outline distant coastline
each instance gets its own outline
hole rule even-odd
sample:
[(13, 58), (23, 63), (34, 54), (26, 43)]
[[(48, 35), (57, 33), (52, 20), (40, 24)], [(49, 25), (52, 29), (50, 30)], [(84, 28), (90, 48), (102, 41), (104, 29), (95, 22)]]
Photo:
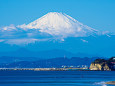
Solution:
[[(52, 68), (52, 66), (48, 66), (47, 68), (47, 66), (39, 67), (39, 60), (38, 62), (34, 62), (34, 65), (36, 65), (36, 67), (33, 66), (32, 68), (33, 63), (31, 62), (29, 63), (25, 62), (24, 63), (25, 63), (27, 64), (25, 65), (29, 65), (28, 67), (20, 66), (19, 65), (23, 63), (22, 62), (10, 64), (12, 65), (7, 67), (4, 66), (0, 68), (0, 70), (26, 70), (41, 71), (115, 71), (115, 57), (111, 57), (111, 58), (107, 60), (103, 59), (97, 59), (90, 63), (90, 67), (86, 65), (80, 65), (82, 66), (78, 65), (80, 66), (74, 66), (78, 63), (76, 62), (77, 60), (75, 57), (73, 61), (73, 59), (61, 58), (57, 58), (52, 60), (53, 59), (47, 60), (49, 61), (45, 60), (45, 64), (46, 63), (55, 63), (56, 65), (56, 60), (58, 59), (58, 65), (60, 61), (63, 61), (62, 63), (59, 64), (62, 64), (56, 67), (56, 66), (55, 64)], [(68, 65), (67, 67), (67, 62), (65, 63), (63, 62), (65, 61), (71, 62), (71, 64), (74, 60), (74, 65)], [(44, 60), (40, 62), (43, 64), (41, 65), (44, 65), (43, 62), (44, 64)], [(15, 67), (12, 66), (15, 65)], [(82, 62), (81, 64), (83, 64)], [(7, 63), (6, 65), (8, 65)], [(25, 64), (23, 64), (24, 66)]]
[(27, 70), (40, 71), (70, 71), (77, 70), (86, 71), (84, 70), (89, 71), (89, 69), (87, 68), (0, 68), (0, 70)]

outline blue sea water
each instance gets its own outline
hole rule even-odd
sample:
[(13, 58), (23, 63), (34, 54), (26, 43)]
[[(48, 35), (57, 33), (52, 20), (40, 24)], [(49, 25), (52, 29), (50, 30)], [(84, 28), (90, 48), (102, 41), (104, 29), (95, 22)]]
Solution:
[(110, 81), (115, 81), (115, 71), (0, 71), (0, 86), (114, 86), (112, 85), (106, 85), (105, 82)]

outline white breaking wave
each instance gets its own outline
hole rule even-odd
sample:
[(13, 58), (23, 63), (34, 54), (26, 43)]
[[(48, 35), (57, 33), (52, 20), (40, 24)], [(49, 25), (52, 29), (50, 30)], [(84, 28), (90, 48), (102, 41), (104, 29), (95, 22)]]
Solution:
[(103, 82), (95, 82), (94, 85), (105, 86), (107, 86), (106, 82), (102, 81)]

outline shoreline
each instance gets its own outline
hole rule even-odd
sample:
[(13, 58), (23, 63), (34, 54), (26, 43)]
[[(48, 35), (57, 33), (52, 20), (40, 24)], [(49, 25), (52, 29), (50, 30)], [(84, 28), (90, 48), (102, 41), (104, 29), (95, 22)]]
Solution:
[(27, 70), (40, 71), (78, 71), (76, 70), (81, 71), (90, 71), (92, 70), (81, 68), (0, 68), (0, 70)]
[[(85, 69), (85, 68), (0, 68), (0, 71), (14, 70), (15, 71), (18, 70), (21, 71), (21, 70), (33, 70), (33, 71), (102, 71), (102, 70), (90, 70), (90, 69)], [(108, 71), (112, 71), (112, 70), (108, 70)], [(107, 71), (107, 70), (106, 70)]]

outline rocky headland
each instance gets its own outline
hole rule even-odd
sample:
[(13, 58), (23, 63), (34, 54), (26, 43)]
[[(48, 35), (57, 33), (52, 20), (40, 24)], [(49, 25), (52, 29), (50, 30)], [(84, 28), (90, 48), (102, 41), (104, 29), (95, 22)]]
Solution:
[(115, 70), (115, 57), (113, 57), (107, 60), (103, 59), (97, 59), (93, 62), (92, 62), (90, 66), (90, 70), (97, 70), (106, 71), (110, 71)]

